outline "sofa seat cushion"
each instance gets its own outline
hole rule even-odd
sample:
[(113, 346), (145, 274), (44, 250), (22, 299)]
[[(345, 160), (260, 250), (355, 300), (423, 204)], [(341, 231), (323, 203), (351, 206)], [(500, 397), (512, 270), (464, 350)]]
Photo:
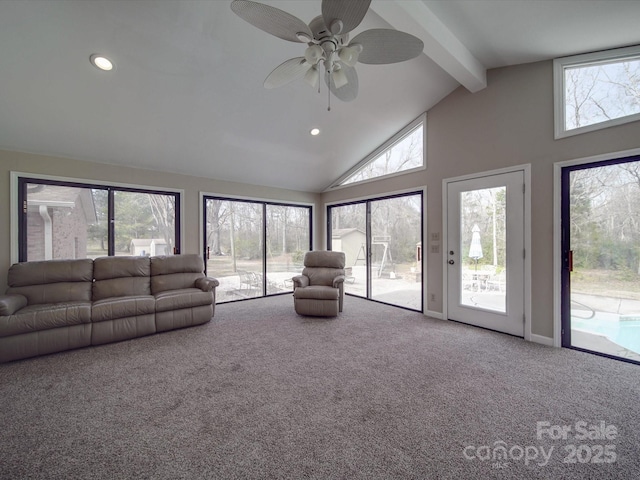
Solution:
[(317, 285), (312, 285), (302, 288), (296, 288), (294, 293), (295, 299), (323, 300), (339, 300), (339, 289), (327, 286)]
[(155, 313), (155, 300), (153, 296), (147, 295), (140, 295), (138, 296), (116, 297), (99, 300), (93, 303), (91, 316), (92, 322), (99, 322), (113, 320), (121, 318), (151, 314)]
[(26, 306), (12, 315), (0, 317), (0, 337), (4, 337), (26, 333), (83, 324), (91, 322), (91, 303), (83, 301), (75, 301), (73, 302), (64, 302), (53, 304), (38, 304)]
[(155, 294), (156, 302), (156, 312), (162, 312), (209, 305), (213, 304), (213, 296), (212, 292), (205, 292), (196, 288), (186, 288), (188, 289), (172, 290)]

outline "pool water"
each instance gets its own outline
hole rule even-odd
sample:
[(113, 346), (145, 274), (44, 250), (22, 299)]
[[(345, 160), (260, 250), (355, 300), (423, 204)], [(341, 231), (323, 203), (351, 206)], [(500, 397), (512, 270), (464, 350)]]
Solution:
[(604, 335), (617, 344), (635, 352), (640, 353), (640, 321), (636, 320), (628, 320), (618, 321), (617, 315), (608, 314), (597, 312), (592, 319), (583, 319), (572, 317), (570, 327)]

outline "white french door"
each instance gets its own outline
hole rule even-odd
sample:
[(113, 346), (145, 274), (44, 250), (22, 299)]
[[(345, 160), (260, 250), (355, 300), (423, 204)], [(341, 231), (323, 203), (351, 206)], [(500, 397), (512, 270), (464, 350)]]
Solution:
[(524, 171), (506, 172), (446, 183), (447, 200), (446, 211), (447, 232), (446, 257), (447, 318), (458, 321), (518, 336), (524, 336), (525, 303), (524, 292), (525, 276), (524, 223)]

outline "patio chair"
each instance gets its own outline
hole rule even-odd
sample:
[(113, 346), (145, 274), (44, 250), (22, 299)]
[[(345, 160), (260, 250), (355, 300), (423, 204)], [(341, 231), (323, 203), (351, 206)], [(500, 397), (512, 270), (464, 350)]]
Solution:
[(249, 271), (239, 270), (237, 272), (240, 282), (240, 290), (241, 294), (245, 289), (247, 295), (254, 295), (261, 291), (262, 287), (262, 275)]
[(312, 251), (306, 253), (304, 259), (304, 268), (301, 275), (293, 277), (294, 287), (294, 307), (296, 312), (301, 315), (316, 316), (337, 316), (343, 309), (345, 270), (345, 256), (344, 252), (322, 251)]

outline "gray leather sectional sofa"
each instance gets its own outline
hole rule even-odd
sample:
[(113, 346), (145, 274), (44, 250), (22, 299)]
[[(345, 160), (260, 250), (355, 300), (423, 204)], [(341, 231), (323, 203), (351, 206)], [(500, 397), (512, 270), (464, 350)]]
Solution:
[(103, 257), (95, 259), (58, 260), (18, 263), (10, 267), (8, 275), (9, 286), (6, 295), (0, 296), (0, 363), (92, 345), (99, 345), (208, 322), (214, 316), (216, 279), (204, 277), (202, 256), (196, 255), (177, 255), (158, 257)]

